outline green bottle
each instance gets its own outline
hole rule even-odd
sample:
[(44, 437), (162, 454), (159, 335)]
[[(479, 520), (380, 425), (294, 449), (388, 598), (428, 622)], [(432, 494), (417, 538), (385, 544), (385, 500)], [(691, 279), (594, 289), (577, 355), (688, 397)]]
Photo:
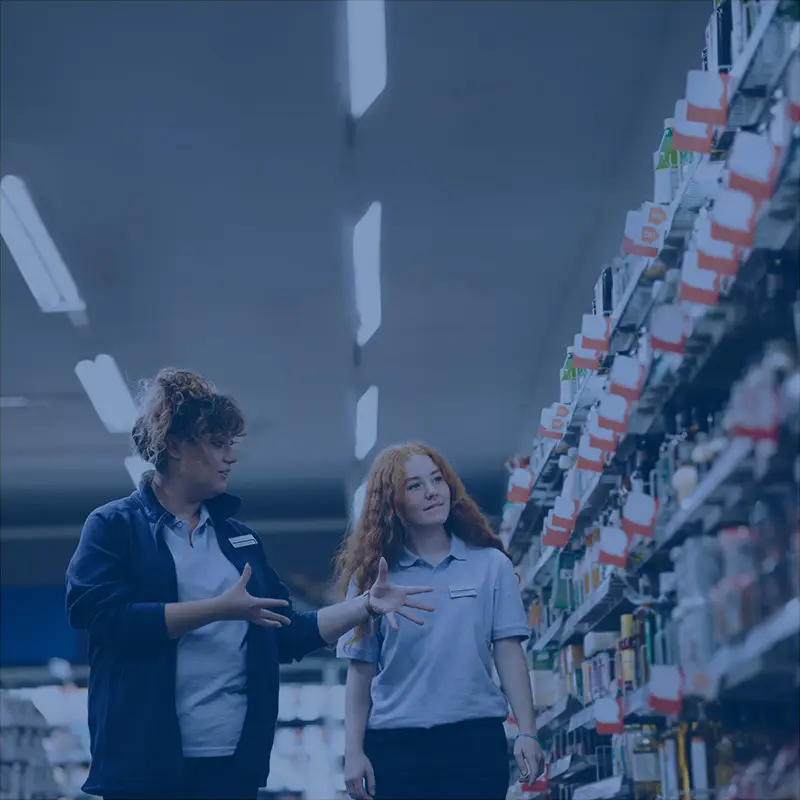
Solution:
[(673, 126), (675, 122), (671, 119), (665, 119), (664, 124), (664, 131), (659, 149), (655, 155), (654, 177), (655, 181), (654, 192), (654, 202), (666, 205), (671, 203), (680, 185), (680, 173), (681, 161), (679, 153), (673, 149), (672, 144)]

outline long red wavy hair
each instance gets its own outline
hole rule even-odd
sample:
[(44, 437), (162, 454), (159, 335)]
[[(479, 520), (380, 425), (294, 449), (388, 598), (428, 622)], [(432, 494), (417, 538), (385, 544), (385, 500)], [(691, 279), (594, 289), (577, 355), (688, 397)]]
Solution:
[(343, 595), (353, 580), (357, 594), (365, 591), (376, 581), (380, 556), (385, 557), (390, 568), (396, 566), (406, 546), (406, 537), (401, 508), (404, 495), (405, 478), (404, 465), (413, 454), (428, 456), (441, 472), (451, 491), (451, 509), (445, 528), (449, 533), (476, 547), (491, 547), (507, 554), (501, 540), (491, 529), (489, 524), (465, 489), (462, 482), (447, 461), (435, 449), (420, 443), (410, 443), (390, 447), (378, 455), (369, 474), (363, 510), (355, 526), (346, 538), (336, 558), (336, 577)]

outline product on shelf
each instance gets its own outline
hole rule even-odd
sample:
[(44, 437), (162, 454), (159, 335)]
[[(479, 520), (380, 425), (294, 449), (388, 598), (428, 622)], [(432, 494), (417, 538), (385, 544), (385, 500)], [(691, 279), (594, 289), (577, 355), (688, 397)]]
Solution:
[(61, 791), (55, 780), (52, 767), (44, 745), (45, 740), (50, 734), (50, 726), (41, 713), (30, 700), (0, 689), (0, 708), (2, 719), (0, 757), (0, 800), (53, 800), (61, 796)]

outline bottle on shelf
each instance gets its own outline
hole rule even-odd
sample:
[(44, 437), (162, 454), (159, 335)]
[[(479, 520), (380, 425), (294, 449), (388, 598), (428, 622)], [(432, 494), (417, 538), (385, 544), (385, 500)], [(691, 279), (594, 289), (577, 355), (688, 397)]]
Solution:
[(636, 654), (636, 646), (633, 615), (624, 613), (621, 617), (621, 636), (618, 646), (621, 672), (620, 679), (620, 686), (623, 696), (631, 693), (635, 690)]
[(650, 800), (658, 795), (661, 790), (661, 786), (659, 764), (657, 731), (653, 725), (643, 725), (632, 738), (631, 747), (631, 775), (635, 800)]
[(690, 772), (692, 792), (691, 797), (695, 800), (713, 800), (712, 786), (712, 779), (714, 766), (711, 757), (715, 752), (711, 729), (708, 723), (704, 709), (701, 704), (698, 714), (698, 720), (692, 723), (690, 731)]
[(678, 751), (677, 730), (675, 725), (670, 725), (664, 732), (659, 750), (660, 780), (662, 797), (671, 799), (679, 797), (678, 784)]
[(568, 346), (566, 357), (560, 373), (560, 403), (568, 405), (573, 403), (577, 392), (578, 380), (577, 370), (573, 365), (572, 359), (573, 348)]
[(684, 414), (679, 414), (676, 418), (676, 429), (678, 438), (677, 447), (677, 466), (671, 480), (671, 485), (674, 491), (677, 504), (683, 504), (694, 493), (699, 481), (699, 474), (696, 466), (692, 460), (692, 452), (694, 445), (694, 430)]

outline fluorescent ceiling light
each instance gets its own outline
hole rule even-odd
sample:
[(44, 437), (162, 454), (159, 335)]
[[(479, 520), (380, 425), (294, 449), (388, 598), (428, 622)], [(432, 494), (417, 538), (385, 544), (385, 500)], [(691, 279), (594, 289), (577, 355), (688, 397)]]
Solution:
[(357, 523), (361, 516), (365, 504), (367, 483), (363, 482), (354, 493), (351, 513), (353, 526)]
[(0, 408), (22, 408), (30, 406), (30, 402), (26, 397), (12, 396), (2, 396), (0, 399)]
[(346, 0), (348, 63), (350, 109), (353, 117), (360, 118), (385, 89), (387, 81), (385, 10), (384, 0)]
[(373, 385), (367, 389), (357, 402), (356, 417), (355, 454), (358, 460), (364, 459), (374, 446), (377, 440), (378, 426), (378, 387)]
[(154, 466), (137, 455), (132, 455), (124, 459), (124, 465), (135, 486), (138, 487), (142, 477), (145, 473), (154, 469)]
[(353, 233), (353, 261), (356, 309), (359, 319), (359, 327), (357, 333), (357, 344), (362, 347), (375, 333), (381, 325), (381, 294), (380, 271), (382, 206), (380, 202), (374, 202), (355, 226)]
[(76, 313), (85, 311), (86, 306), (68, 269), (44, 225), (23, 181), (18, 177), (10, 175), (0, 180), (0, 233), (30, 290), (42, 311), (48, 313)]
[(110, 355), (100, 354), (94, 361), (86, 360), (80, 361), (74, 369), (98, 415), (105, 426), (112, 433), (131, 433), (136, 419), (136, 407), (124, 378), (114, 359)]

